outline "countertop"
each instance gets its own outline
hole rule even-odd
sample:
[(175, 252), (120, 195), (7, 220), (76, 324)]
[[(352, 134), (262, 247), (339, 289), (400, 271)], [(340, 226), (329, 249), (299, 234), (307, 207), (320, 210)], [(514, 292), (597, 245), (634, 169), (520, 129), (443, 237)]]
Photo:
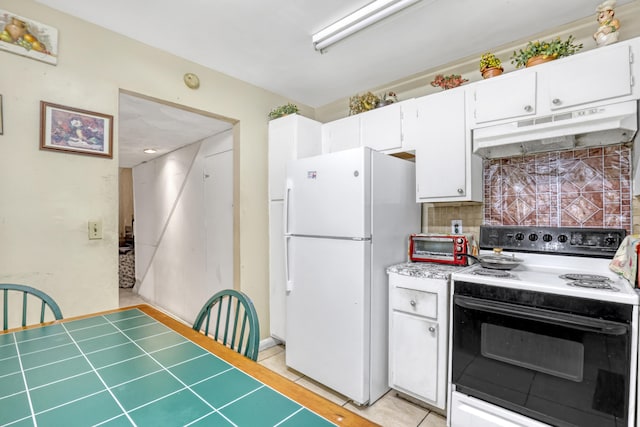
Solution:
[(464, 266), (457, 266), (445, 264), (422, 262), (406, 262), (399, 264), (390, 266), (386, 270), (388, 274), (392, 273), (402, 275), (422, 278), (439, 279), (447, 280), (452, 273), (468, 267)]

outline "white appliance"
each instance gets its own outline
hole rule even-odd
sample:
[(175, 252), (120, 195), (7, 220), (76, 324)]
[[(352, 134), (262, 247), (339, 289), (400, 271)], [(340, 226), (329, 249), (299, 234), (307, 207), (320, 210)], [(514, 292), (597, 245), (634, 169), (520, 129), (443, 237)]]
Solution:
[(609, 270), (609, 263), (624, 235), (624, 230), (498, 226), (482, 226), (480, 236), (481, 257), (491, 247), (503, 247), (524, 262), (510, 271), (484, 269), (478, 264), (453, 273), (449, 372), (450, 376), (450, 395), (447, 422), (449, 427), (500, 427), (511, 426), (530, 427), (567, 426), (576, 427), (635, 426), (635, 410), (637, 382), (638, 320), (639, 296), (626, 280)]
[(321, 123), (297, 114), (292, 114), (269, 122), (269, 139), (268, 152), (269, 182), (268, 188), (269, 198), (269, 275), (270, 293), (269, 297), (270, 309), (270, 333), (273, 338), (282, 342), (286, 341), (285, 317), (286, 291), (286, 282), (284, 268), (283, 212), (286, 175), (286, 164), (289, 160), (319, 155), (321, 151)]
[(608, 104), (562, 112), (542, 117), (527, 118), (512, 122), (480, 128), (473, 130), (473, 152), (485, 158), (496, 158), (542, 152), (625, 143), (632, 141), (637, 131), (637, 100), (618, 103)]
[(372, 404), (388, 390), (388, 292), (386, 267), (406, 260), (408, 235), (420, 227), (420, 207), (415, 202), (415, 176), (413, 162), (382, 154), (365, 147), (352, 149), (289, 162), (287, 166), (287, 188), (285, 198), (285, 252), (287, 284), (286, 323), (287, 336), (286, 365), (348, 397), (360, 405)]

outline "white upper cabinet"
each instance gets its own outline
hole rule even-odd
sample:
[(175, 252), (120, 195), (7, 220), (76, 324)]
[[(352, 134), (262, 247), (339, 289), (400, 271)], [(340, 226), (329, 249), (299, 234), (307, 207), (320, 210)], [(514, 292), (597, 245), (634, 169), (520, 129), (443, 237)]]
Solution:
[(632, 94), (632, 83), (630, 62), (631, 58), (630, 46), (626, 44), (609, 46), (609, 47), (572, 56), (561, 62), (551, 63), (540, 71), (541, 88), (545, 91), (541, 94), (541, 102), (546, 103), (546, 107), (551, 110), (556, 110), (604, 100), (627, 96)]
[(472, 101), (469, 107), (470, 127), (473, 129), (522, 119), (543, 117), (562, 112), (570, 108), (590, 108), (606, 102), (620, 102), (640, 98), (640, 92), (632, 77), (640, 73), (638, 62), (633, 60), (640, 52), (640, 37), (628, 41), (594, 49), (532, 67), (518, 70), (469, 85), (468, 90), (472, 91)]
[(362, 145), (377, 151), (382, 151), (398, 149), (402, 149), (402, 105), (399, 103), (395, 103), (360, 114), (360, 138)]
[(416, 105), (418, 121), (416, 130), (419, 137), (415, 147), (416, 163), (416, 182), (417, 202), (482, 201), (482, 161), (478, 156), (472, 155), (470, 133), (465, 123), (465, 92), (463, 88), (457, 88), (416, 99)]
[(529, 73), (513, 73), (485, 80), (477, 83), (473, 88), (474, 102), (474, 118), (476, 123), (480, 124), (497, 120), (528, 116), (536, 114), (536, 72)]
[(286, 163), (292, 159), (308, 157), (321, 154), (321, 123), (297, 114), (294, 114), (269, 121), (268, 149), (269, 185), (269, 200), (284, 199), (284, 194), (286, 171)]
[(322, 124), (322, 153), (329, 153), (359, 147), (360, 145), (360, 115), (355, 115)]
[(352, 116), (326, 123), (322, 125), (322, 136), (323, 154), (363, 146), (385, 153), (393, 153), (413, 150), (414, 148), (405, 134), (408, 120), (415, 113), (413, 108), (414, 99), (395, 103)]

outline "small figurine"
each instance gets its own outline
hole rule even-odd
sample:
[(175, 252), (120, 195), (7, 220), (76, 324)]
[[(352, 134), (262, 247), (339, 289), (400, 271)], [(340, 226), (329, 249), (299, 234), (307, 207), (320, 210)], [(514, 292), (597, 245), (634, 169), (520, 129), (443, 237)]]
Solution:
[(598, 46), (604, 46), (618, 41), (620, 23), (614, 16), (614, 8), (616, 4), (616, 0), (606, 0), (598, 6), (596, 10), (598, 14), (597, 19), (600, 25), (597, 31), (593, 36)]

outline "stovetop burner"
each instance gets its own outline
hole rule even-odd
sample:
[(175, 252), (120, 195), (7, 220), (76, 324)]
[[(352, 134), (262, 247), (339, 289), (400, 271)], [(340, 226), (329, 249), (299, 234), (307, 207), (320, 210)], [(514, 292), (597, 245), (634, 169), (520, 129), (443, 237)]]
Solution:
[(579, 280), (569, 281), (567, 284), (571, 286), (594, 289), (610, 290), (611, 291), (617, 292), (620, 290), (617, 288), (612, 286), (610, 283), (601, 281)]
[(566, 283), (570, 286), (594, 289), (598, 289), (616, 291), (620, 290), (611, 285), (611, 280), (605, 276), (590, 274), (568, 273), (570, 274), (564, 274), (559, 276), (560, 278), (569, 281)]
[(487, 276), (499, 278), (506, 278), (514, 276), (509, 272), (505, 270), (492, 269), (486, 268), (479, 268), (475, 270), (472, 273), (476, 275)]
[(578, 281), (599, 282), (611, 282), (606, 276), (591, 274), (569, 273), (570, 274), (565, 274), (558, 276), (562, 279), (573, 281)]

